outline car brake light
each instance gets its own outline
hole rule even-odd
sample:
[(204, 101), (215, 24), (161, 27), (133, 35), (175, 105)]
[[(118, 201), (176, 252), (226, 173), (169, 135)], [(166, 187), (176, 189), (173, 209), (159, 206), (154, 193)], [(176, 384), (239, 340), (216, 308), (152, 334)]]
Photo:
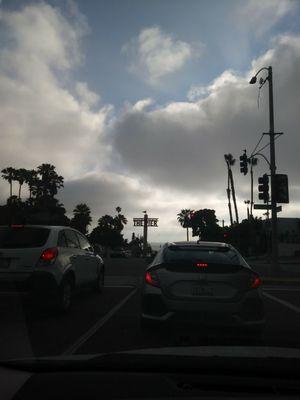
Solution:
[(261, 278), (257, 275), (254, 275), (251, 283), (251, 288), (259, 288), (257, 287), (261, 286), (262, 282)]
[(196, 267), (201, 268), (207, 268), (208, 266), (208, 264), (206, 263), (196, 263)]
[(155, 273), (147, 271), (145, 277), (146, 282), (151, 285), (154, 286), (158, 287), (159, 285), (157, 278), (157, 275), (156, 277)]
[(58, 254), (58, 250), (55, 246), (54, 248), (50, 248), (43, 251), (40, 258), (42, 261), (46, 261), (50, 262), (55, 260)]

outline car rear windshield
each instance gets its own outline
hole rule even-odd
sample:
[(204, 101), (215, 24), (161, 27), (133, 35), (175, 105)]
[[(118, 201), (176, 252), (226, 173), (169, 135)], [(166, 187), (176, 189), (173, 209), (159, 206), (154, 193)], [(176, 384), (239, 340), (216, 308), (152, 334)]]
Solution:
[(29, 248), (42, 247), (46, 242), (48, 238), (50, 233), (50, 229), (45, 228), (25, 227), (0, 227), (0, 248)]
[(183, 246), (169, 246), (165, 251), (165, 261), (168, 262), (196, 261), (200, 261), (206, 263), (233, 265), (244, 265), (243, 260), (241, 256), (235, 251), (228, 247), (217, 247)]

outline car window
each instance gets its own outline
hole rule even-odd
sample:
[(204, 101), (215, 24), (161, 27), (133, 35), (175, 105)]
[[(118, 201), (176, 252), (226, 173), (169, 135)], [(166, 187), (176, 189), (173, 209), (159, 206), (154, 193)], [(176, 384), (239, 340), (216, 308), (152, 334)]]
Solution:
[(75, 231), (69, 230), (65, 230), (65, 234), (67, 241), (67, 246), (71, 248), (80, 248), (79, 242), (76, 234)]
[(40, 247), (44, 245), (49, 237), (50, 231), (51, 230), (43, 228), (27, 227), (0, 227), (0, 248), (29, 248)]
[(241, 261), (238, 253), (234, 250), (227, 247), (226, 248), (210, 247), (190, 246), (170, 246), (165, 249), (165, 254), (164, 252), (166, 262), (173, 262), (186, 260), (189, 261), (200, 260), (204, 262), (208, 262), (216, 264), (226, 264), (241, 265)]
[(86, 238), (82, 235), (78, 233), (75, 235), (77, 235), (81, 249), (85, 250), (89, 250), (92, 251), (92, 247)]
[(60, 231), (58, 237), (58, 246), (61, 247), (68, 247), (67, 240), (65, 235), (65, 231)]

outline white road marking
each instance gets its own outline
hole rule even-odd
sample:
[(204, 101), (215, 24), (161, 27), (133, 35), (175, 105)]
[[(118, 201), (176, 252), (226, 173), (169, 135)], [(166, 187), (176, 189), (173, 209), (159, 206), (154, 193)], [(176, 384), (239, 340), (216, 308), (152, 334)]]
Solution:
[(288, 308), (289, 308), (298, 313), (300, 313), (300, 308), (286, 301), (279, 298), (268, 293), (263, 292), (264, 296), (285, 306)]
[(107, 321), (122, 307), (123, 307), (128, 300), (137, 292), (137, 288), (136, 288), (130, 292), (125, 298), (114, 307), (105, 315), (100, 319), (84, 334), (66, 350), (61, 354), (64, 355), (70, 355), (75, 353), (78, 349), (80, 347), (95, 334), (98, 330), (102, 328)]

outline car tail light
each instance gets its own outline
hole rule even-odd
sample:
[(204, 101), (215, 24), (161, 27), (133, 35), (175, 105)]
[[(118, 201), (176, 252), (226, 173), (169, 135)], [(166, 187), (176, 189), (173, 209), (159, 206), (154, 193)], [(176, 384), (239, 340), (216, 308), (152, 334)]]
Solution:
[(201, 268), (207, 268), (208, 266), (208, 264), (207, 263), (199, 262), (197, 264), (196, 262), (196, 267)]
[(252, 277), (251, 284), (251, 288), (255, 289), (256, 288), (257, 288), (262, 285), (262, 281), (260, 277), (257, 275), (253, 275)]
[(157, 276), (155, 272), (153, 271), (151, 272), (147, 271), (145, 277), (146, 283), (147, 283), (153, 286), (158, 287), (159, 287), (158, 277)]
[(58, 249), (55, 247), (51, 248), (49, 248), (43, 251), (43, 253), (41, 255), (40, 260), (42, 261), (51, 263), (54, 262), (58, 254)]

